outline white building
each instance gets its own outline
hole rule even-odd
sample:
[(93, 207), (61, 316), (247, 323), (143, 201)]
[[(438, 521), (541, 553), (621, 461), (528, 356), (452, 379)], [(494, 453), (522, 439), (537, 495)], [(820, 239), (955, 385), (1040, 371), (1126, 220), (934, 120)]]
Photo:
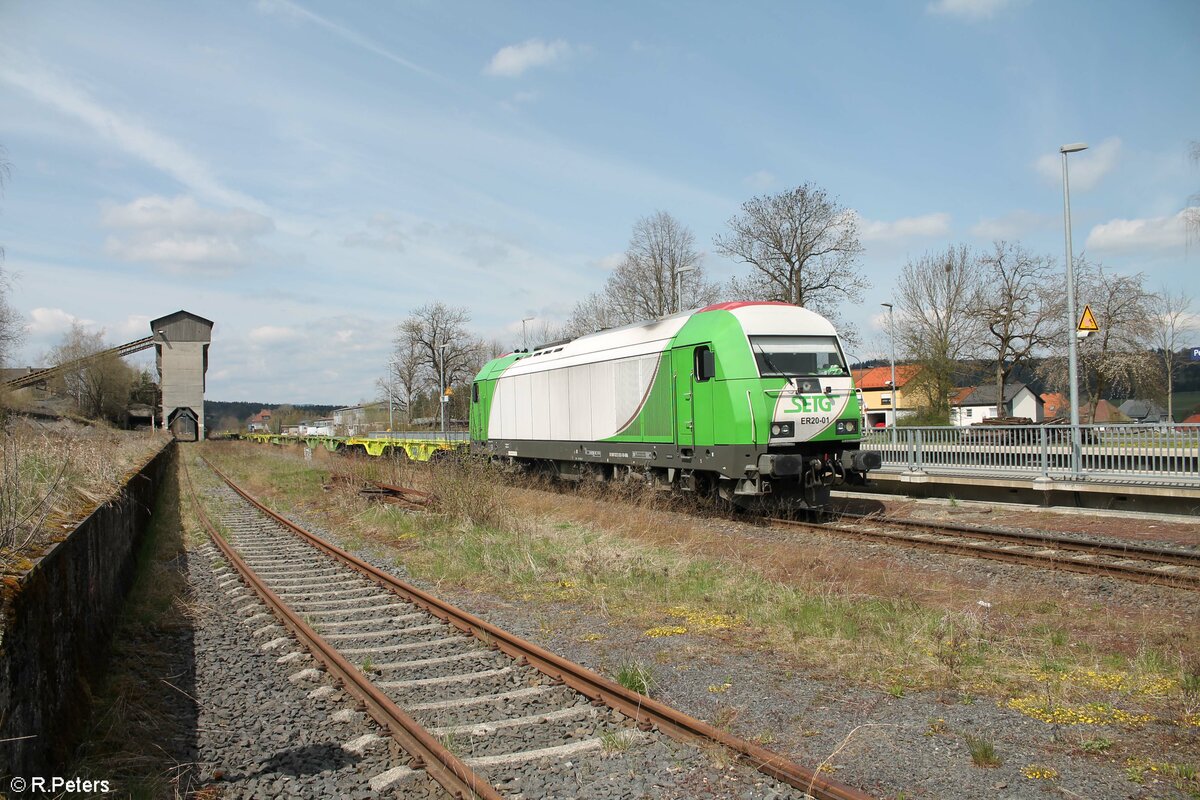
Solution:
[(989, 418), (1000, 417), (1012, 417), (1027, 418), (1035, 422), (1041, 422), (1044, 418), (1044, 400), (1026, 385), (1018, 382), (1005, 385), (1002, 406), (997, 408), (995, 383), (961, 389), (952, 401), (950, 419), (951, 424), (961, 426), (974, 424)]

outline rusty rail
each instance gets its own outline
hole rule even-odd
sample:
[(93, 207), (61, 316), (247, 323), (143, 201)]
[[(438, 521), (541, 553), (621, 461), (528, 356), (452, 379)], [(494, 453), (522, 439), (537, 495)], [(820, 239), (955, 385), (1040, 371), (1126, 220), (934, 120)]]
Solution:
[(451, 794), (462, 800), (503, 800), (501, 795), (485, 780), (476, 774), (381, 691), (286, 605), (244, 562), (213, 526), (197, 497), (188, 472), (185, 459), (182, 459), (193, 504), (205, 529), (227, 559), (279, 619), (346, 688), (348, 692), (362, 702), (371, 716), (391, 733), (403, 749), (412, 756), (411, 766), (415, 769), (422, 768)]
[[(806, 528), (820, 533), (883, 541), (904, 546), (1083, 574), (1111, 577), (1147, 584), (1200, 591), (1200, 576), (1174, 575), (1149, 568), (1120, 564), (1090, 562), (1054, 555), (1016, 552), (999, 547), (923, 539), (894, 530), (867, 530), (826, 523), (821, 524), (772, 517), (767, 520), (778, 525)], [(1049, 549), (1070, 550), (1118, 558), (1134, 558), (1192, 567), (1200, 567), (1200, 560), (1184, 552), (1131, 545), (1127, 548), (1097, 543), (1094, 547), (1085, 541), (1048, 535), (1022, 534), (1010, 531), (996, 532), (908, 520), (896, 521), (866, 516), (856, 518), (864, 522), (874, 522), (883, 526), (916, 527), (934, 534), (977, 540), (998, 540), (1029, 547), (1038, 546)], [(1168, 554), (1179, 557), (1168, 561)]]
[(304, 540), (378, 584), (463, 631), (584, 695), (617, 710), (635, 721), (645, 730), (656, 728), (679, 740), (695, 742), (715, 742), (734, 752), (741, 760), (764, 774), (807, 792), (818, 800), (872, 800), (871, 796), (849, 786), (824, 778), (817, 772), (618, 684), (439, 599), (367, 563), (336, 546), (310, 533), (264, 505), (209, 462), (202, 459), (225, 483), (247, 501)]
[(1177, 549), (1142, 545), (1134, 543), (1116, 544), (1089, 541), (1073, 537), (1048, 533), (1027, 533), (988, 526), (960, 525), (939, 523), (935, 524), (915, 519), (902, 519), (838, 512), (838, 518), (869, 522), (876, 521), (898, 526), (948, 531), (961, 536), (990, 541), (1003, 541), (1019, 544), (1040, 545), (1049, 548), (1096, 554), (1120, 558), (1135, 558), (1146, 561), (1200, 568), (1200, 553)]

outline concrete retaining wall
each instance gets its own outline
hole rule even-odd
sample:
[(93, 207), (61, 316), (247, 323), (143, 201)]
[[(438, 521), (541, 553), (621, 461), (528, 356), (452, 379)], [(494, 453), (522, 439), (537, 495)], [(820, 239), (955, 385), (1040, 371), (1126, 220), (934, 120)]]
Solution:
[[(140, 544), (175, 445), (169, 444), (132, 477), (121, 495), (96, 509), (62, 542), (53, 546), (17, 584), (4, 586), (0, 639), (0, 776), (51, 776), (62, 773), (89, 713), (90, 685), (102, 672), (116, 620), (135, 575)], [(7, 777), (0, 782), (0, 792), (8, 788)]]

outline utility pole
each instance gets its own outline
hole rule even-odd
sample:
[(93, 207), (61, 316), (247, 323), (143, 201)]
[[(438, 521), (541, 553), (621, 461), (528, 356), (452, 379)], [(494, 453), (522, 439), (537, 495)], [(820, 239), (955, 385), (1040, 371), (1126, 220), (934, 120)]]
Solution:
[(1070, 408), (1070, 417), (1072, 429), (1072, 453), (1071, 464), (1073, 477), (1079, 477), (1081, 468), (1081, 445), (1078, 388), (1077, 343), (1076, 328), (1078, 322), (1076, 316), (1076, 307), (1069, 191), (1068, 164), (1067, 154), (1087, 149), (1085, 142), (1060, 146), (1062, 157), (1064, 200), (1064, 220), (1066, 247), (1066, 278), (1068, 327), (1067, 325)]
[(448, 402), (448, 398), (446, 394), (445, 377), (445, 348), (449, 346), (449, 342), (439, 345), (440, 356), (439, 361), (439, 395), (440, 409), (441, 431), (443, 435), (447, 432), (446, 411)]
[(521, 322), (522, 322), (522, 327), (523, 349), (528, 352), (528, 345), (526, 327), (526, 323), (536, 318), (531, 316), (532, 317), (523, 318)]
[(897, 420), (897, 394), (895, 364), (895, 343), (893, 309), (893, 303), (881, 303), (881, 306), (888, 308), (889, 325), (889, 329), (891, 341), (891, 356), (890, 360), (891, 370), (891, 392), (890, 394), (892, 415), (892, 426), (895, 427)]

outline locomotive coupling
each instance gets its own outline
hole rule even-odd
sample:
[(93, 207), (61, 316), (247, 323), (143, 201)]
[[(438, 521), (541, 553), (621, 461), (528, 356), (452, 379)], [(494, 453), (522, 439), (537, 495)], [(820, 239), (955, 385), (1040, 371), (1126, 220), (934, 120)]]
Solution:
[(798, 475), (803, 467), (803, 457), (798, 455), (784, 454), (761, 454), (758, 461), (758, 472), (763, 475), (782, 477), (787, 476)]
[(881, 455), (876, 451), (849, 450), (841, 452), (842, 463), (846, 470), (858, 472), (880, 469), (882, 465)]

